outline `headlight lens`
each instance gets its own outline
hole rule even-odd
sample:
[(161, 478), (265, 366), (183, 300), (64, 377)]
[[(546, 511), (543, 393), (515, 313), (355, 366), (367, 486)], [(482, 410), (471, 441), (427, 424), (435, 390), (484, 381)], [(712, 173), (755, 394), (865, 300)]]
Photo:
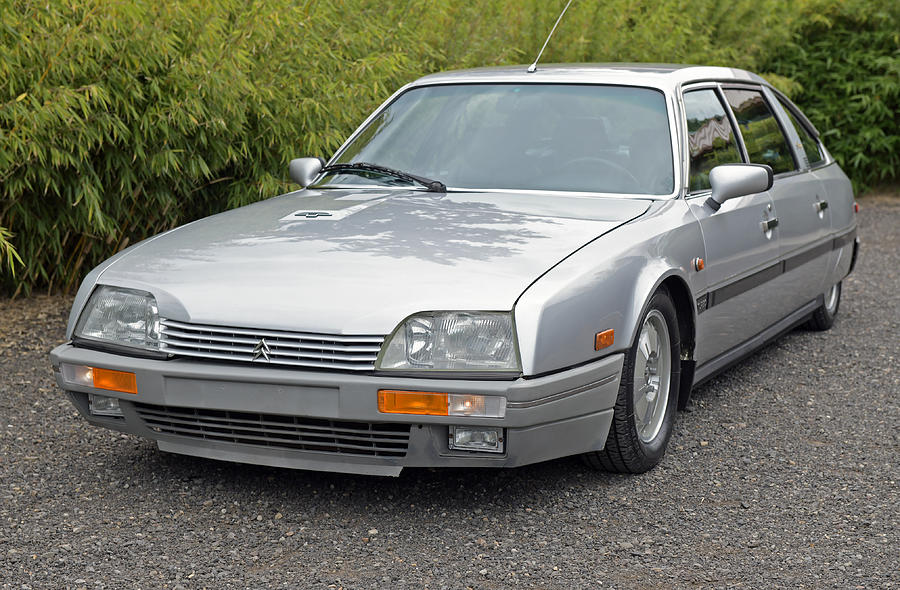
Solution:
[(156, 299), (149, 293), (137, 290), (106, 286), (99, 286), (92, 294), (81, 315), (75, 331), (76, 337), (129, 347), (153, 350), (159, 350), (159, 319)]
[(394, 331), (387, 341), (377, 364), (379, 370), (471, 371), (511, 371), (520, 370), (511, 314), (506, 312), (425, 312), (410, 317)]

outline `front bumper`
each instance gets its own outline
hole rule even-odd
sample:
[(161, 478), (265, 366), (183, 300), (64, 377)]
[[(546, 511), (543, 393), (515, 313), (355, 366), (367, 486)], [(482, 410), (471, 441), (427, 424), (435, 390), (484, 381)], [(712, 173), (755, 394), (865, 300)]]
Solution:
[[(614, 354), (592, 363), (544, 377), (509, 381), (424, 379), (302, 371), (264, 366), (213, 363), (186, 359), (162, 360), (127, 357), (63, 344), (50, 353), (57, 381), (86, 419), (94, 424), (156, 440), (160, 450), (208, 458), (291, 468), (377, 475), (398, 475), (403, 467), (512, 467), (602, 449), (607, 437), (623, 364), (623, 354)], [(498, 395), (508, 398), (505, 418), (427, 416), (379, 413), (376, 394), (379, 389)], [(378, 439), (381, 429), (409, 431), (408, 445), (398, 451), (384, 454), (348, 446), (289, 444), (268, 434), (272, 428), (281, 429), (286, 417), (304, 428), (353, 433), (366, 432)], [(138, 394), (119, 393), (65, 382), (59, 368), (61, 363), (84, 365), (136, 373)], [(502, 454), (450, 450), (447, 435), (451, 425), (495, 426), (505, 428), (505, 448)], [(123, 417), (91, 416), (88, 407), (89, 392), (119, 398)], [(219, 415), (228, 417), (230, 426), (254, 435), (229, 439), (226, 428), (209, 426)], [(166, 414), (175, 425), (160, 429), (146, 416), (153, 413)], [(181, 427), (187, 414), (194, 414), (189, 426)], [(273, 425), (265, 433), (257, 423)], [(205, 425), (202, 431), (197, 428), (198, 415)]]

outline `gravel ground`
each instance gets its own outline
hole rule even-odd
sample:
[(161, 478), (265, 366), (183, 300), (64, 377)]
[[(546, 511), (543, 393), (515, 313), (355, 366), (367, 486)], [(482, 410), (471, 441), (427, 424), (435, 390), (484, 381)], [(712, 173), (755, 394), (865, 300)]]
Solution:
[(88, 426), (76, 413), (52, 379), (47, 352), (62, 339), (70, 300), (56, 296), (0, 303), (0, 588), (326, 588), (685, 587), (900, 588), (900, 470), (898, 337), (900, 317), (900, 199), (863, 199), (860, 221), (863, 250), (856, 272), (846, 281), (838, 321), (828, 334), (797, 330), (695, 391), (692, 410), (680, 414), (666, 460), (649, 474), (628, 477), (592, 472), (573, 458), (508, 471), (408, 470), (395, 480), (237, 465), (160, 453), (151, 442)]

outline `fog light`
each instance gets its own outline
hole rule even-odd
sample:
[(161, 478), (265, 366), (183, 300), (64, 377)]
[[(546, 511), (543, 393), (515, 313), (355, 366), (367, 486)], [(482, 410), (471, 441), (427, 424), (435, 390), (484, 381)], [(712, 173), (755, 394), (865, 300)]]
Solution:
[(97, 416), (110, 416), (123, 417), (118, 398), (95, 394), (89, 394), (89, 409), (91, 414)]
[(449, 426), (449, 449), (498, 453), (504, 453), (504, 441), (502, 428), (492, 428), (461, 426)]

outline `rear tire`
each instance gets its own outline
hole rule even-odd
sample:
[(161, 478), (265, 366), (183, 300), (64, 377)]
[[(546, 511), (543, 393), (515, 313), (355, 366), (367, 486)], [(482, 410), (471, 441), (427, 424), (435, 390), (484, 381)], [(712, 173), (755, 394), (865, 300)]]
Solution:
[(831, 328), (839, 309), (842, 289), (842, 283), (838, 281), (824, 296), (824, 303), (814, 312), (812, 317), (807, 324), (810, 329), (817, 331), (824, 331)]
[(680, 382), (680, 337), (675, 306), (663, 287), (650, 300), (638, 326), (634, 341), (626, 355), (613, 417), (604, 450), (588, 453), (582, 456), (586, 464), (594, 468), (617, 473), (642, 473), (654, 467), (662, 459), (673, 428)]

